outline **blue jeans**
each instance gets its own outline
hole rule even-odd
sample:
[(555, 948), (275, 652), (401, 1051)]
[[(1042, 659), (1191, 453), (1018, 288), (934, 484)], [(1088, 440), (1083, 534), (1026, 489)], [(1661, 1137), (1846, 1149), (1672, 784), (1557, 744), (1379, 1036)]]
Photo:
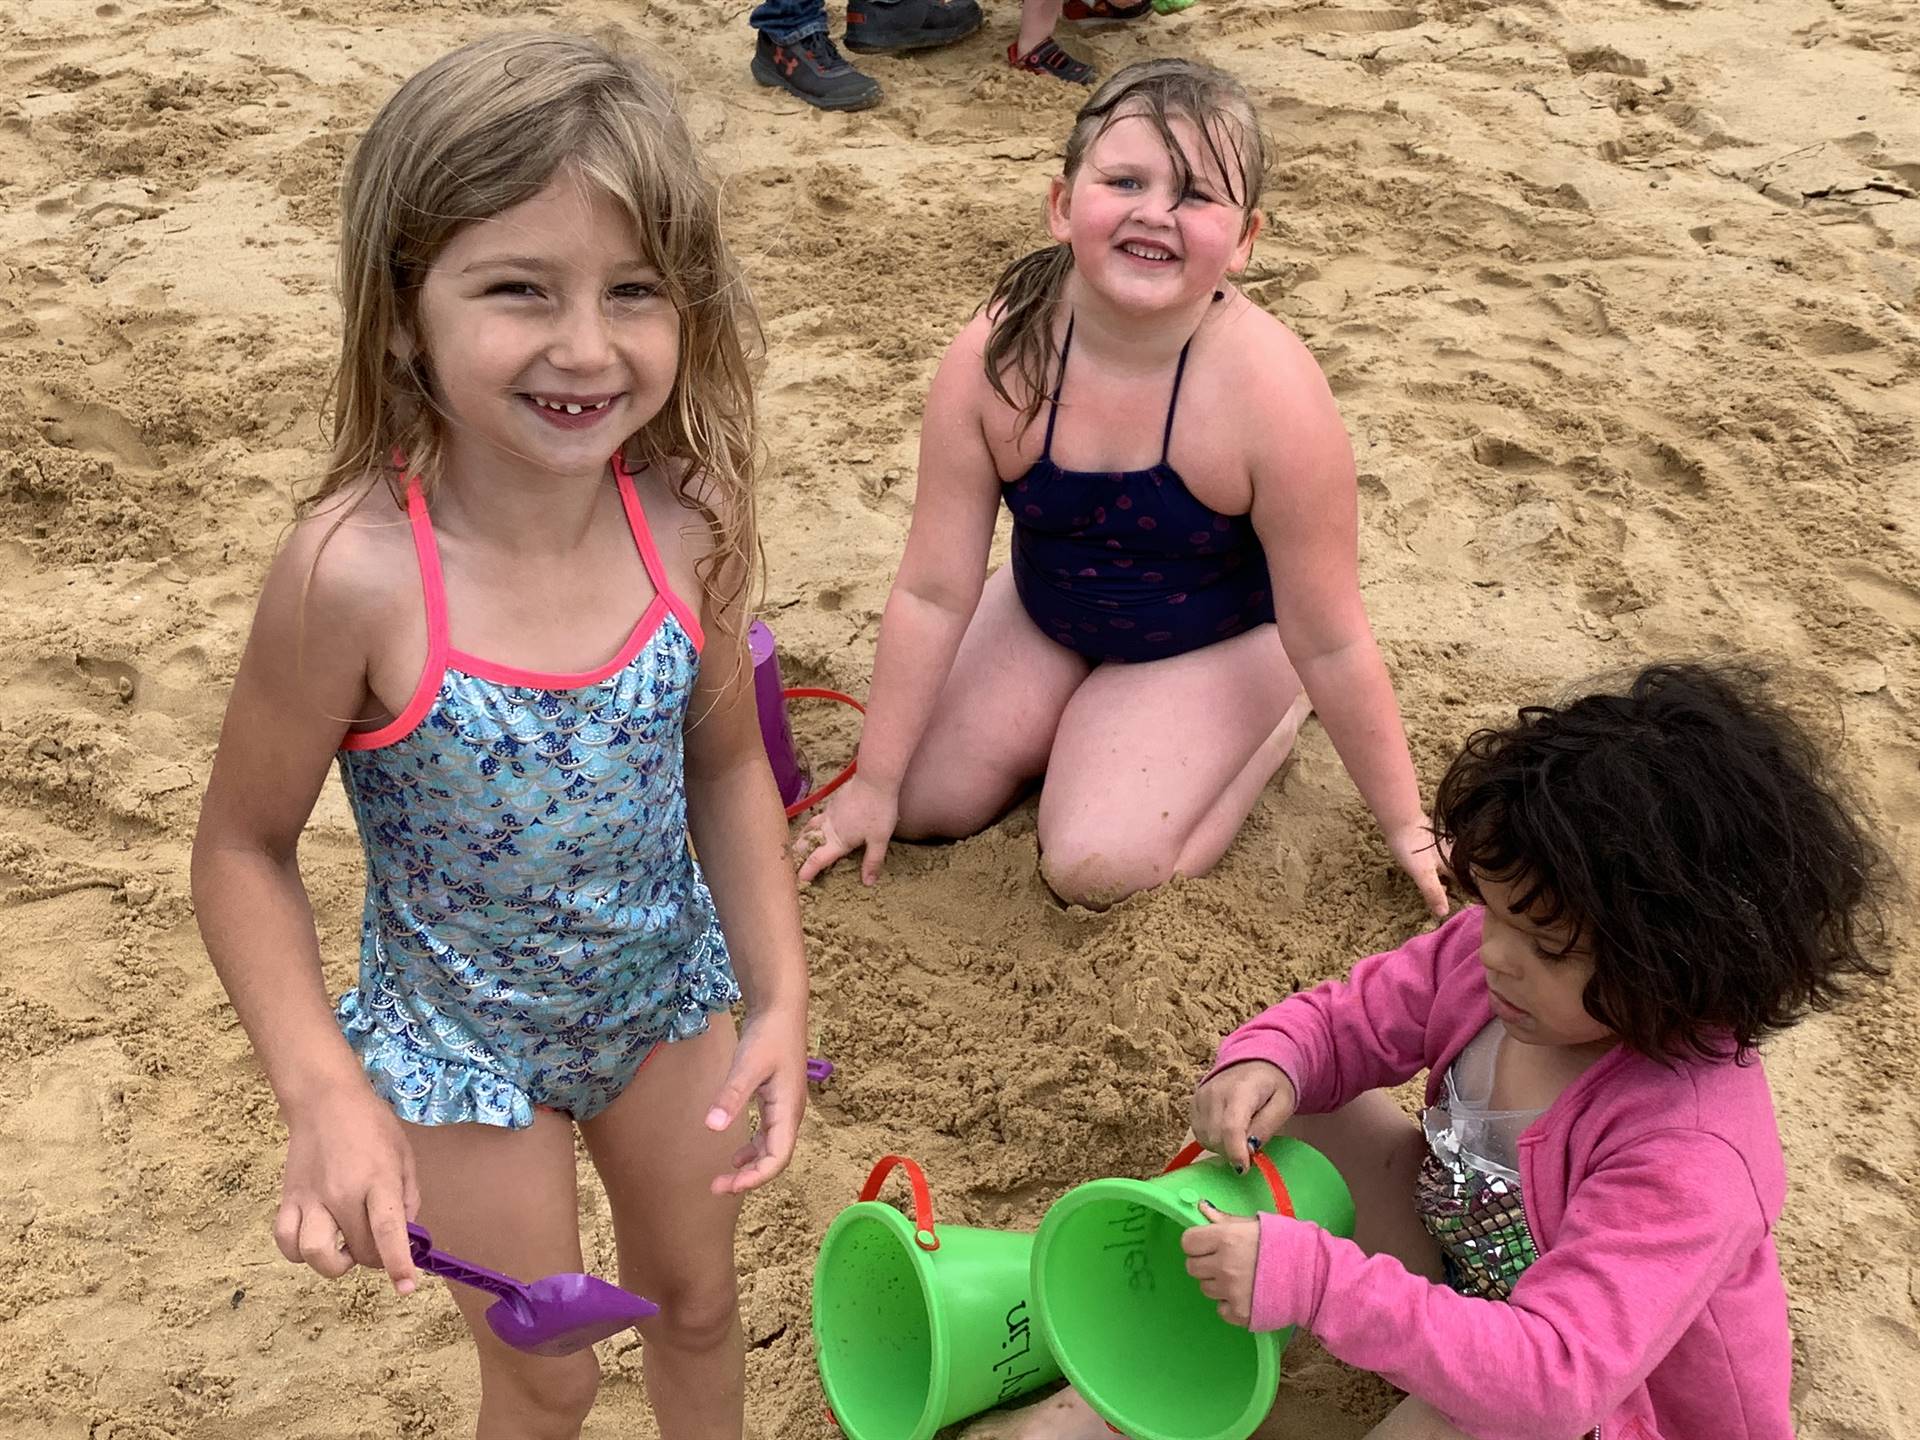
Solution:
[(805, 38), (827, 33), (830, 26), (824, 0), (762, 0), (749, 15), (749, 25), (763, 33), (775, 44), (792, 45)]

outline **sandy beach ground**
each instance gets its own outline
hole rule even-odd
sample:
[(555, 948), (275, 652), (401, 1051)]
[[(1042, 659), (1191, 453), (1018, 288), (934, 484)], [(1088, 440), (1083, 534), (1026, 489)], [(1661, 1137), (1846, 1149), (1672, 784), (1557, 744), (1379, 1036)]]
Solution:
[[(1016, 7), (991, 0), (986, 30), (953, 50), (871, 65), (889, 99), (867, 115), (824, 117), (748, 81), (746, 2), (28, 0), (0, 7), (0, 1151), (0, 1435), (68, 1440), (468, 1435), (476, 1375), (452, 1307), (436, 1286), (401, 1304), (370, 1274), (329, 1286), (279, 1261), (268, 1234), (283, 1147), (274, 1106), (199, 946), (187, 897), (187, 852), (221, 712), (264, 564), (325, 449), (319, 407), (333, 356), (335, 190), (350, 139), (402, 77), (450, 46), (496, 28), (625, 25), (683, 81), (691, 123), (728, 179), (728, 218), (765, 310), (767, 608), (793, 681), (864, 691), (878, 617), (910, 514), (917, 412), (938, 353), (1008, 259), (1041, 241), (1041, 195), (1077, 94), (1001, 65)], [(1187, 52), (1233, 68), (1252, 87), (1278, 147), (1248, 290), (1314, 347), (1340, 399), (1360, 462), (1363, 584), (1428, 786), (1469, 729), (1588, 674), (1674, 653), (1759, 653), (1845, 761), (1910, 872), (1920, 861), (1920, 17), (1905, 0), (1202, 1), (1181, 15), (1083, 37), (1101, 66)], [(1078, 1180), (1155, 1169), (1181, 1141), (1188, 1088), (1221, 1032), (1269, 1000), (1395, 942), (1423, 922), (1317, 724), (1217, 872), (1097, 914), (1061, 909), (1036, 879), (1032, 807), (954, 847), (898, 847), (879, 890), (838, 872), (804, 903), (814, 969), (815, 1048), (842, 1066), (811, 1109), (795, 1169), (747, 1206), (741, 1249), (754, 1435), (827, 1440), (806, 1320), (818, 1236), (884, 1150), (919, 1157), (952, 1221), (1026, 1227)], [(1920, 995), (1903, 896), (1894, 980), (1769, 1048), (1794, 1188), (1780, 1234), (1796, 1332), (1798, 1421), (1806, 1440), (1901, 1440), (1920, 1432), (1920, 1143), (1911, 1088), (1920, 1063)], [(328, 791), (302, 851), (334, 987), (352, 973), (362, 867), (343, 801)], [(1346, 1440), (1386, 1411), (1389, 1389), (1300, 1345), (1271, 1434)], [(613, 1343), (591, 1437), (652, 1436), (633, 1346)], [(838, 714), (797, 717), (815, 763), (836, 764), (854, 737)], [(604, 1200), (583, 1186), (591, 1262), (610, 1268)]]

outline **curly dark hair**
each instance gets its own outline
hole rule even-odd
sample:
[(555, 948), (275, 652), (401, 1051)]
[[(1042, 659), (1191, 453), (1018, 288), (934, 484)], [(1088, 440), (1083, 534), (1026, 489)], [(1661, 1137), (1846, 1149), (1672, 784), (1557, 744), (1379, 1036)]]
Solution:
[(1748, 663), (1665, 663), (1642, 670), (1620, 693), (1591, 693), (1557, 706), (1525, 706), (1511, 726), (1476, 731), (1444, 776), (1436, 797), (1434, 831), (1451, 848), (1450, 867), (1471, 898), (1481, 899), (1475, 876), (1517, 886), (1513, 905), (1543, 924), (1571, 926), (1569, 948), (1585, 941), (1595, 961), (1584, 1008), (1639, 1053), (1658, 1058), (1750, 1059), (1761, 1039), (1842, 998), (1850, 980), (1887, 973), (1871, 954), (1883, 944), (1888, 861), (1845, 788), (1832, 775), (1810, 735), (1765, 693), (1767, 674)]

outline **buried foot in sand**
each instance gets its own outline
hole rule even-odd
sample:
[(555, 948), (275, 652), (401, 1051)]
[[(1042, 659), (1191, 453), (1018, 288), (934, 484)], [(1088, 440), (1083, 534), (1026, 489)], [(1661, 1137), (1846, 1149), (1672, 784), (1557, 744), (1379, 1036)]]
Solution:
[[(1365, 1430), (1349, 1416), (1307, 1396), (1283, 1392), (1279, 1402), (1253, 1435), (1252, 1440), (1276, 1440), (1311, 1432), (1331, 1439), (1356, 1436), (1360, 1440), (1463, 1440), (1463, 1435), (1430, 1406), (1409, 1396), (1378, 1424)], [(991, 1412), (957, 1432), (960, 1440), (1110, 1440), (1115, 1433), (1071, 1386), (1063, 1386), (1038, 1401), (1023, 1406)]]
[(1034, 1403), (990, 1413), (959, 1432), (962, 1440), (1110, 1440), (1113, 1433), (1080, 1395), (1068, 1385)]

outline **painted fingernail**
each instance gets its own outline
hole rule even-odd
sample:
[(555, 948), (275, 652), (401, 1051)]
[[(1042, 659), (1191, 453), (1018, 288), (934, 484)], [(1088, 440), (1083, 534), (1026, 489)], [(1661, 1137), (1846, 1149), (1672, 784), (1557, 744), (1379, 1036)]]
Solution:
[(1258, 1138), (1254, 1137), (1250, 1137), (1248, 1142), (1250, 1150), (1257, 1153), (1262, 1150), (1263, 1142)]

